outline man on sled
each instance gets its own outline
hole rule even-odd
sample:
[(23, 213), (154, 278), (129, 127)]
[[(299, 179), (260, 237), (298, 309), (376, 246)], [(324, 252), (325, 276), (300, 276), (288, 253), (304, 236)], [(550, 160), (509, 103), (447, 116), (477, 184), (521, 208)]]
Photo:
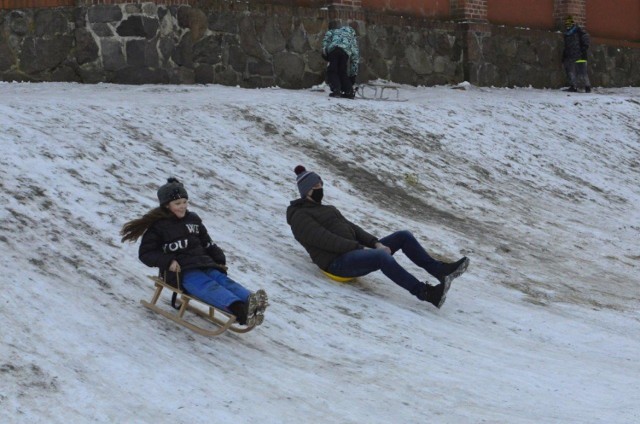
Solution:
[[(408, 291), (422, 301), (426, 301), (439, 308), (443, 305), (452, 280), (464, 273), (469, 263), (469, 259), (465, 257), (453, 263), (441, 262), (431, 257), (409, 231), (399, 231), (381, 239), (377, 238), (343, 217), (336, 207), (322, 204), (323, 194), (323, 181), (316, 173), (308, 171), (300, 165), (295, 168), (300, 199), (292, 200), (287, 210), (287, 220), (295, 238), (308, 252), (313, 262), (332, 277), (357, 277), (379, 270), (395, 283)], [(409, 259), (439, 281), (439, 285), (431, 285), (416, 278), (397, 263), (393, 255), (400, 249)]]

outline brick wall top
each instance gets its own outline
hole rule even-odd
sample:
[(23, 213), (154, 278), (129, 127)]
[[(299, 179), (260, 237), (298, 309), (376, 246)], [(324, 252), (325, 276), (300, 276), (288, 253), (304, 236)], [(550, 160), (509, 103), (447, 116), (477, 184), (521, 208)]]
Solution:
[(400, 1), (396, 0), (362, 0), (362, 7), (368, 10), (397, 15), (413, 15), (423, 17), (431, 17), (437, 19), (449, 19), (451, 16), (451, 7), (450, 0), (404, 0)]
[(154, 3), (160, 5), (183, 5), (190, 4), (193, 0), (0, 0), (0, 9), (21, 9), (44, 8), (62, 7), (85, 6), (104, 4), (114, 4), (141, 3)]
[(555, 0), (538, 0), (534, 1), (528, 0), (491, 0), (488, 4), (488, 21), (493, 24), (539, 29), (556, 30), (557, 26), (554, 16), (554, 12)]
[(41, 8), (54, 7), (75, 6), (75, 0), (0, 0), (0, 9), (18, 9)]
[(75, 0), (75, 4), (79, 6), (103, 5), (104, 4), (108, 5), (127, 4), (153, 3), (159, 5), (165, 5), (169, 6), (176, 5), (189, 5), (194, 2), (190, 0)]
[(562, 21), (566, 15), (572, 15), (577, 23), (584, 26), (586, 19), (586, 0), (556, 0), (555, 9), (554, 15), (559, 28), (562, 28)]
[(458, 0), (456, 1), (451, 1), (451, 9), (454, 16), (457, 20), (461, 20), (475, 22), (487, 22), (487, 0)]
[(640, 42), (640, 0), (617, 0), (613, 2), (609, 0), (591, 0), (587, 3), (586, 24), (586, 28), (593, 37), (597, 37)]

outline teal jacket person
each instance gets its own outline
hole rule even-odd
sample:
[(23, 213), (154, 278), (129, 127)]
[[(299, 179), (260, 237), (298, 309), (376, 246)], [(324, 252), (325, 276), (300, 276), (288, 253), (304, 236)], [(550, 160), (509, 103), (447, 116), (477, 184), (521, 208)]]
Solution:
[(343, 50), (349, 57), (348, 76), (352, 77), (357, 75), (359, 68), (360, 54), (357, 42), (355, 30), (350, 26), (346, 26), (341, 28), (327, 30), (323, 40), (323, 50), (325, 55), (327, 56), (337, 47)]

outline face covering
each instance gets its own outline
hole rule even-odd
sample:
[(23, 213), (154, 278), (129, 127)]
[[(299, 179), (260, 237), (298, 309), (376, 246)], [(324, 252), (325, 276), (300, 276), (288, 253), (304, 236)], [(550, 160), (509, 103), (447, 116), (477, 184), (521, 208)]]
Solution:
[(323, 197), (323, 189), (321, 188), (319, 189), (314, 189), (311, 194), (310, 197), (317, 203), (321, 203), (321, 201)]

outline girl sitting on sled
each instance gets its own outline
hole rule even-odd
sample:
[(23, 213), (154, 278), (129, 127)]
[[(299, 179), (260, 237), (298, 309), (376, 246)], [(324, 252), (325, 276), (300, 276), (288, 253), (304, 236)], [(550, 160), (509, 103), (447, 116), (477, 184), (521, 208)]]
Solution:
[[(261, 289), (253, 293), (227, 276), (226, 258), (224, 252), (212, 240), (200, 217), (187, 209), (188, 205), (188, 194), (182, 183), (174, 178), (169, 178), (166, 184), (160, 187), (157, 192), (159, 207), (152, 209), (140, 218), (127, 222), (121, 230), (122, 242), (128, 241), (133, 242), (142, 236), (139, 252), (139, 259), (147, 266), (160, 268), (160, 274), (175, 279), (180, 272), (182, 286), (187, 293), (219, 309), (232, 313), (239, 324), (250, 326), (262, 324), (267, 303), (267, 293)], [(165, 281), (175, 286), (175, 282)]]

